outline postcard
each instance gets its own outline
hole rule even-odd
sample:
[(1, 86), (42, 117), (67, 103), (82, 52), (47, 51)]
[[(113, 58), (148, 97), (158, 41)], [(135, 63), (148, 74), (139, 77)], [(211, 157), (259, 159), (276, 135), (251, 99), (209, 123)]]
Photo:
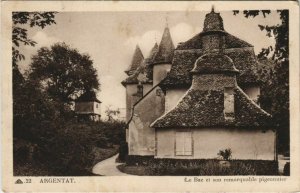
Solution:
[(3, 192), (142, 192), (276, 192), (291, 192), (300, 191), (299, 68), (299, 3), (292, 1), (78, 1), (2, 1), (2, 75), (2, 148)]

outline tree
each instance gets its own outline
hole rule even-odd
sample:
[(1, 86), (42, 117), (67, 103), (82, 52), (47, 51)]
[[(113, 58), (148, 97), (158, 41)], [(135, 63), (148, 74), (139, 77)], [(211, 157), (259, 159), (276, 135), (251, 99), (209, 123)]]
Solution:
[(14, 108), (21, 104), (17, 103), (17, 101), (21, 101), (19, 96), (24, 92), (22, 87), (25, 82), (23, 75), (20, 71), (17, 64), (20, 61), (25, 59), (25, 56), (21, 53), (19, 49), (20, 45), (30, 46), (34, 46), (38, 43), (29, 38), (27, 33), (28, 31), (25, 27), (33, 27), (37, 26), (43, 29), (48, 25), (55, 24), (55, 16), (56, 12), (12, 12), (12, 20), (13, 24), (12, 29), (12, 42), (13, 44), (12, 49), (13, 83), (13, 90)]
[[(274, 126), (277, 128), (279, 140), (279, 151), (289, 151), (289, 81), (289, 19), (289, 10), (277, 10), (280, 16), (281, 23), (273, 26), (268, 26), (258, 25), (261, 31), (265, 31), (267, 36), (276, 40), (275, 47), (270, 46), (262, 49), (262, 51), (258, 55), (259, 60), (268, 61), (263, 65), (271, 65), (269, 66), (263, 66), (262, 70), (260, 75), (263, 81), (261, 92), (260, 100), (262, 107), (267, 109), (272, 114)], [(261, 14), (265, 17), (272, 12), (269, 10), (244, 10), (243, 13), (246, 18), (251, 17), (255, 17)], [(233, 12), (235, 16), (239, 11), (235, 10)], [(269, 60), (273, 60), (270, 64)], [(271, 57), (269, 59), (266, 57)]]
[(115, 109), (115, 110), (110, 107), (112, 106), (107, 107), (107, 108), (105, 112), (108, 118), (108, 121), (113, 121), (115, 116), (119, 115), (120, 114), (120, 110), (119, 109)]
[(13, 12), (12, 15), (13, 26), (12, 27), (12, 40), (13, 44), (12, 51), (13, 67), (17, 69), (17, 62), (25, 59), (25, 56), (19, 51), (19, 47), (21, 44), (26, 45), (34, 46), (38, 43), (33, 40), (29, 38), (27, 32), (29, 31), (23, 26), (27, 24), (31, 27), (35, 27), (35, 26), (39, 27), (43, 29), (44, 28), (48, 25), (54, 24), (56, 23), (54, 19), (55, 17), (56, 12)]
[(32, 80), (38, 80), (41, 86), (54, 100), (58, 100), (65, 103), (69, 102), (77, 98), (81, 94), (86, 91), (98, 90), (100, 85), (98, 79), (96, 70), (93, 66), (93, 62), (88, 54), (81, 54), (75, 49), (71, 48), (64, 43), (57, 43), (48, 48), (44, 47), (38, 50), (38, 53), (32, 57), (32, 63), (30, 64), (29, 79)]

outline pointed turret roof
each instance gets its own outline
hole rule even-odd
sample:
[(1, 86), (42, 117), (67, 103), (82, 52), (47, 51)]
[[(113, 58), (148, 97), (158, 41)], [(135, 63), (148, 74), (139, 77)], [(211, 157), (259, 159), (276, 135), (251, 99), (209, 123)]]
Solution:
[(148, 62), (152, 63), (153, 62), (158, 51), (158, 49), (159, 47), (157, 43), (155, 43), (155, 44), (151, 50), (149, 56), (147, 58)]
[(131, 64), (127, 70), (124, 72), (129, 76), (133, 74), (134, 72), (140, 65), (142, 63), (144, 59), (144, 57), (141, 50), (139, 46), (137, 45), (133, 56)]
[(171, 63), (173, 58), (174, 50), (175, 49), (171, 36), (170, 31), (168, 27), (167, 26), (164, 30), (164, 31), (160, 44), (159, 43), (158, 51), (154, 59), (154, 64), (163, 63)]
[(142, 62), (141, 63), (137, 69), (128, 77), (123, 81), (121, 82), (123, 86), (125, 86), (129, 84), (138, 84), (139, 82), (144, 84), (145, 83), (152, 83), (153, 69), (154, 68), (150, 65), (153, 63), (154, 58), (156, 55), (158, 51), (158, 45), (156, 42), (155, 44), (151, 50), (148, 57)]

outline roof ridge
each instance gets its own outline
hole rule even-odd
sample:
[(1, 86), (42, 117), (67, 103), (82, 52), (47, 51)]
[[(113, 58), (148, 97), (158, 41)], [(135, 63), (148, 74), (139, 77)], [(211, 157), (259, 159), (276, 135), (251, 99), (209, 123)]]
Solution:
[(271, 117), (273, 116), (267, 112), (263, 109), (249, 97), (237, 84), (236, 88), (244, 95), (244, 98), (245, 96), (247, 100), (248, 98), (249, 103), (250, 101), (252, 105), (253, 105), (262, 112), (268, 116), (272, 116)]
[(172, 111), (176, 109), (176, 108), (179, 104), (186, 96), (186, 95), (190, 94), (188, 93), (192, 91), (190, 90), (193, 90), (191, 86), (185, 93), (181, 98), (180, 96), (180, 98), (175, 106), (167, 111), (162, 115), (155, 120), (155, 121), (150, 124), (150, 127), (152, 127), (155, 123), (161, 119), (162, 119), (168, 114)]
[[(134, 103), (132, 107), (131, 116), (128, 122), (127, 123), (128, 126), (131, 121), (133, 117), (134, 111), (135, 106), (147, 96), (148, 96), (150, 92), (151, 92), (157, 87), (159, 87), (159, 84), (156, 85), (149, 90), (146, 94), (135, 103)], [(161, 82), (164, 81), (163, 79)]]

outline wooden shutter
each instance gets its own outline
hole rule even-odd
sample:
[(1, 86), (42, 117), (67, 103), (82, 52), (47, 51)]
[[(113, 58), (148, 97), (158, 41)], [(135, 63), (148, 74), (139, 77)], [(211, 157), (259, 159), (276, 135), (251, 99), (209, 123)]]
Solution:
[(181, 156), (188, 155), (192, 155), (192, 133), (189, 131), (179, 131), (181, 132), (176, 132), (176, 150), (175, 148), (176, 155)]
[(225, 119), (233, 119), (234, 117), (234, 92), (233, 88), (225, 88), (224, 91), (224, 113)]

